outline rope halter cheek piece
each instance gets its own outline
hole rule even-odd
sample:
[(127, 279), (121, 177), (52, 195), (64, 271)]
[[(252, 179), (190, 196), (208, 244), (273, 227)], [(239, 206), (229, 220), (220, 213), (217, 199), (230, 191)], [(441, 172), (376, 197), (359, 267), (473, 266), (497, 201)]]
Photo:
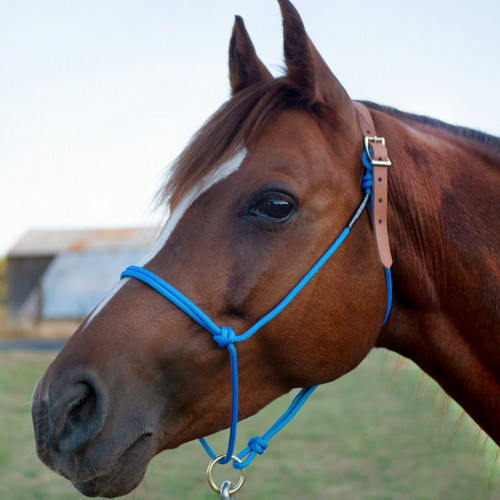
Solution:
[[(336, 251), (343, 242), (362, 213), (371, 198), (372, 202), (370, 207), (379, 256), (385, 272), (387, 288), (387, 305), (383, 326), (387, 321), (392, 303), (392, 283), (390, 269), (392, 262), (388, 243), (386, 225), (380, 230), (382, 217), (386, 217), (387, 183), (387, 166), (391, 164), (386, 152), (384, 159), (385, 138), (377, 137), (369, 111), (364, 105), (355, 102), (358, 118), (365, 140), (365, 149), (362, 156), (365, 173), (362, 180), (363, 199), (346, 226), (332, 244), (307, 273), (284, 298), (280, 303), (244, 333), (238, 335), (229, 327), (219, 327), (197, 306), (175, 288), (148, 270), (135, 266), (130, 266), (121, 274), (121, 278), (135, 278), (145, 283), (171, 302), (201, 326), (210, 332), (219, 347), (228, 349), (230, 357), (232, 394), (232, 405), (228, 446), (225, 454), (217, 456), (203, 437), (200, 442), (212, 460), (208, 467), (207, 474), (210, 486), (218, 493), (222, 492), (211, 480), (211, 469), (217, 463), (226, 464), (233, 459), (233, 467), (242, 471), (242, 477), (236, 487), (228, 492), (232, 494), (242, 486), (244, 479), (244, 470), (258, 454), (262, 455), (268, 446), (268, 441), (290, 422), (313, 392), (317, 386), (308, 387), (301, 390), (281, 417), (261, 436), (256, 436), (250, 439), (246, 448), (235, 456), (233, 454), (235, 445), (238, 415), (238, 375), (236, 343), (245, 341), (285, 309), (295, 297)], [(380, 200), (385, 200), (385, 212), (380, 216), (380, 206), (376, 209), (373, 204), (381, 205)], [(381, 192), (379, 179), (385, 175), (385, 193)], [(383, 167), (383, 175), (379, 172), (375, 173), (376, 181), (373, 180), (374, 170), (379, 167)], [(383, 144), (383, 151), (378, 147)], [(374, 197), (378, 203), (373, 202)]]

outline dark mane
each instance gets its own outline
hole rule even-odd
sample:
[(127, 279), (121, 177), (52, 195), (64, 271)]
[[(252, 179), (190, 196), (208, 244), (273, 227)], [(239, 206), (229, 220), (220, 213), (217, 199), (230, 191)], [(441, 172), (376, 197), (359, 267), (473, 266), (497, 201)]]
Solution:
[(169, 175), (169, 179), (166, 185), (159, 194), (160, 202), (167, 203), (171, 211), (199, 180), (213, 171), (233, 154), (238, 148), (252, 137), (256, 131), (264, 126), (283, 109), (300, 104), (296, 92), (286, 82), (284, 78), (278, 78), (261, 84), (254, 85), (236, 94), (212, 115), (192, 139), (175, 163)]
[(368, 101), (363, 101), (365, 105), (372, 109), (381, 111), (389, 115), (403, 120), (409, 122), (417, 123), (441, 130), (473, 142), (493, 153), (500, 154), (500, 138), (477, 130), (465, 127), (452, 125), (443, 121), (423, 115), (418, 115), (401, 111), (395, 108), (384, 106)]

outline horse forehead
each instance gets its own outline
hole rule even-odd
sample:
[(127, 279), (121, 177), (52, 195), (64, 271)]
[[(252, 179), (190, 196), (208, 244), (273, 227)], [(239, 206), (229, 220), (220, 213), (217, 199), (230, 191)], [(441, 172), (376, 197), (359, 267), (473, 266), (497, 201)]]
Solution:
[(336, 176), (331, 171), (332, 161), (331, 148), (318, 126), (310, 117), (305, 120), (294, 120), (294, 114), (289, 114), (272, 123), (259, 137), (252, 138), (247, 144), (248, 154), (246, 160), (237, 174), (231, 180), (235, 191), (248, 192), (250, 186), (256, 187), (276, 181), (290, 186), (299, 197), (307, 196), (311, 189), (315, 188), (319, 182), (328, 183)]
[(196, 182), (180, 202), (176, 205), (175, 209), (171, 212), (160, 236), (148, 255), (143, 260), (144, 265), (154, 258), (160, 249), (164, 247), (181, 220), (189, 209), (201, 196), (209, 191), (216, 185), (236, 172), (241, 166), (247, 155), (247, 151), (246, 147), (240, 147), (223, 163), (207, 175)]
[(306, 110), (298, 109), (289, 109), (283, 111), (275, 117), (258, 133), (246, 144), (251, 156), (268, 159), (267, 168), (272, 164), (272, 160), (282, 157), (289, 159), (295, 157), (302, 160), (313, 159), (325, 154), (329, 150), (330, 146), (319, 122)]

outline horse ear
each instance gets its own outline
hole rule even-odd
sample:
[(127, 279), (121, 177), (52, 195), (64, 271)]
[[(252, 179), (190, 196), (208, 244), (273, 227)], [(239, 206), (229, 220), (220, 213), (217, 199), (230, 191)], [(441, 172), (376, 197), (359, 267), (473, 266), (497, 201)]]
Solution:
[(290, 84), (300, 92), (305, 100), (312, 104), (326, 105), (337, 108), (345, 104), (352, 106), (350, 98), (319, 53), (307, 34), (300, 15), (289, 0), (278, 0), (282, 12), (284, 39), (284, 51), (287, 70), (287, 78)]
[(258, 57), (244, 24), (243, 19), (239, 16), (235, 16), (235, 20), (229, 50), (229, 59), (230, 81), (233, 95), (242, 90), (256, 83), (274, 78)]

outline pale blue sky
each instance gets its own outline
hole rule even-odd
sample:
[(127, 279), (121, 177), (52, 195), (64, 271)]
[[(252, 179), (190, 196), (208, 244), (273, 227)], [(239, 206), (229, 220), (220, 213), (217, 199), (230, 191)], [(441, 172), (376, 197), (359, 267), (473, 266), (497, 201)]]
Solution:
[[(0, 174), (0, 256), (28, 229), (149, 225), (154, 223), (149, 204), (163, 178), (164, 167), (172, 161), (204, 120), (228, 97), (227, 50), (234, 14), (242, 15), (260, 56), (276, 75), (282, 64), (281, 20), (277, 2), (270, 0), (214, 0), (210, 1), (134, 0), (15, 0), (0, 0)], [(295, 0), (310, 36), (351, 97), (371, 100), (500, 135), (500, 2), (496, 0), (373, 1)]]

